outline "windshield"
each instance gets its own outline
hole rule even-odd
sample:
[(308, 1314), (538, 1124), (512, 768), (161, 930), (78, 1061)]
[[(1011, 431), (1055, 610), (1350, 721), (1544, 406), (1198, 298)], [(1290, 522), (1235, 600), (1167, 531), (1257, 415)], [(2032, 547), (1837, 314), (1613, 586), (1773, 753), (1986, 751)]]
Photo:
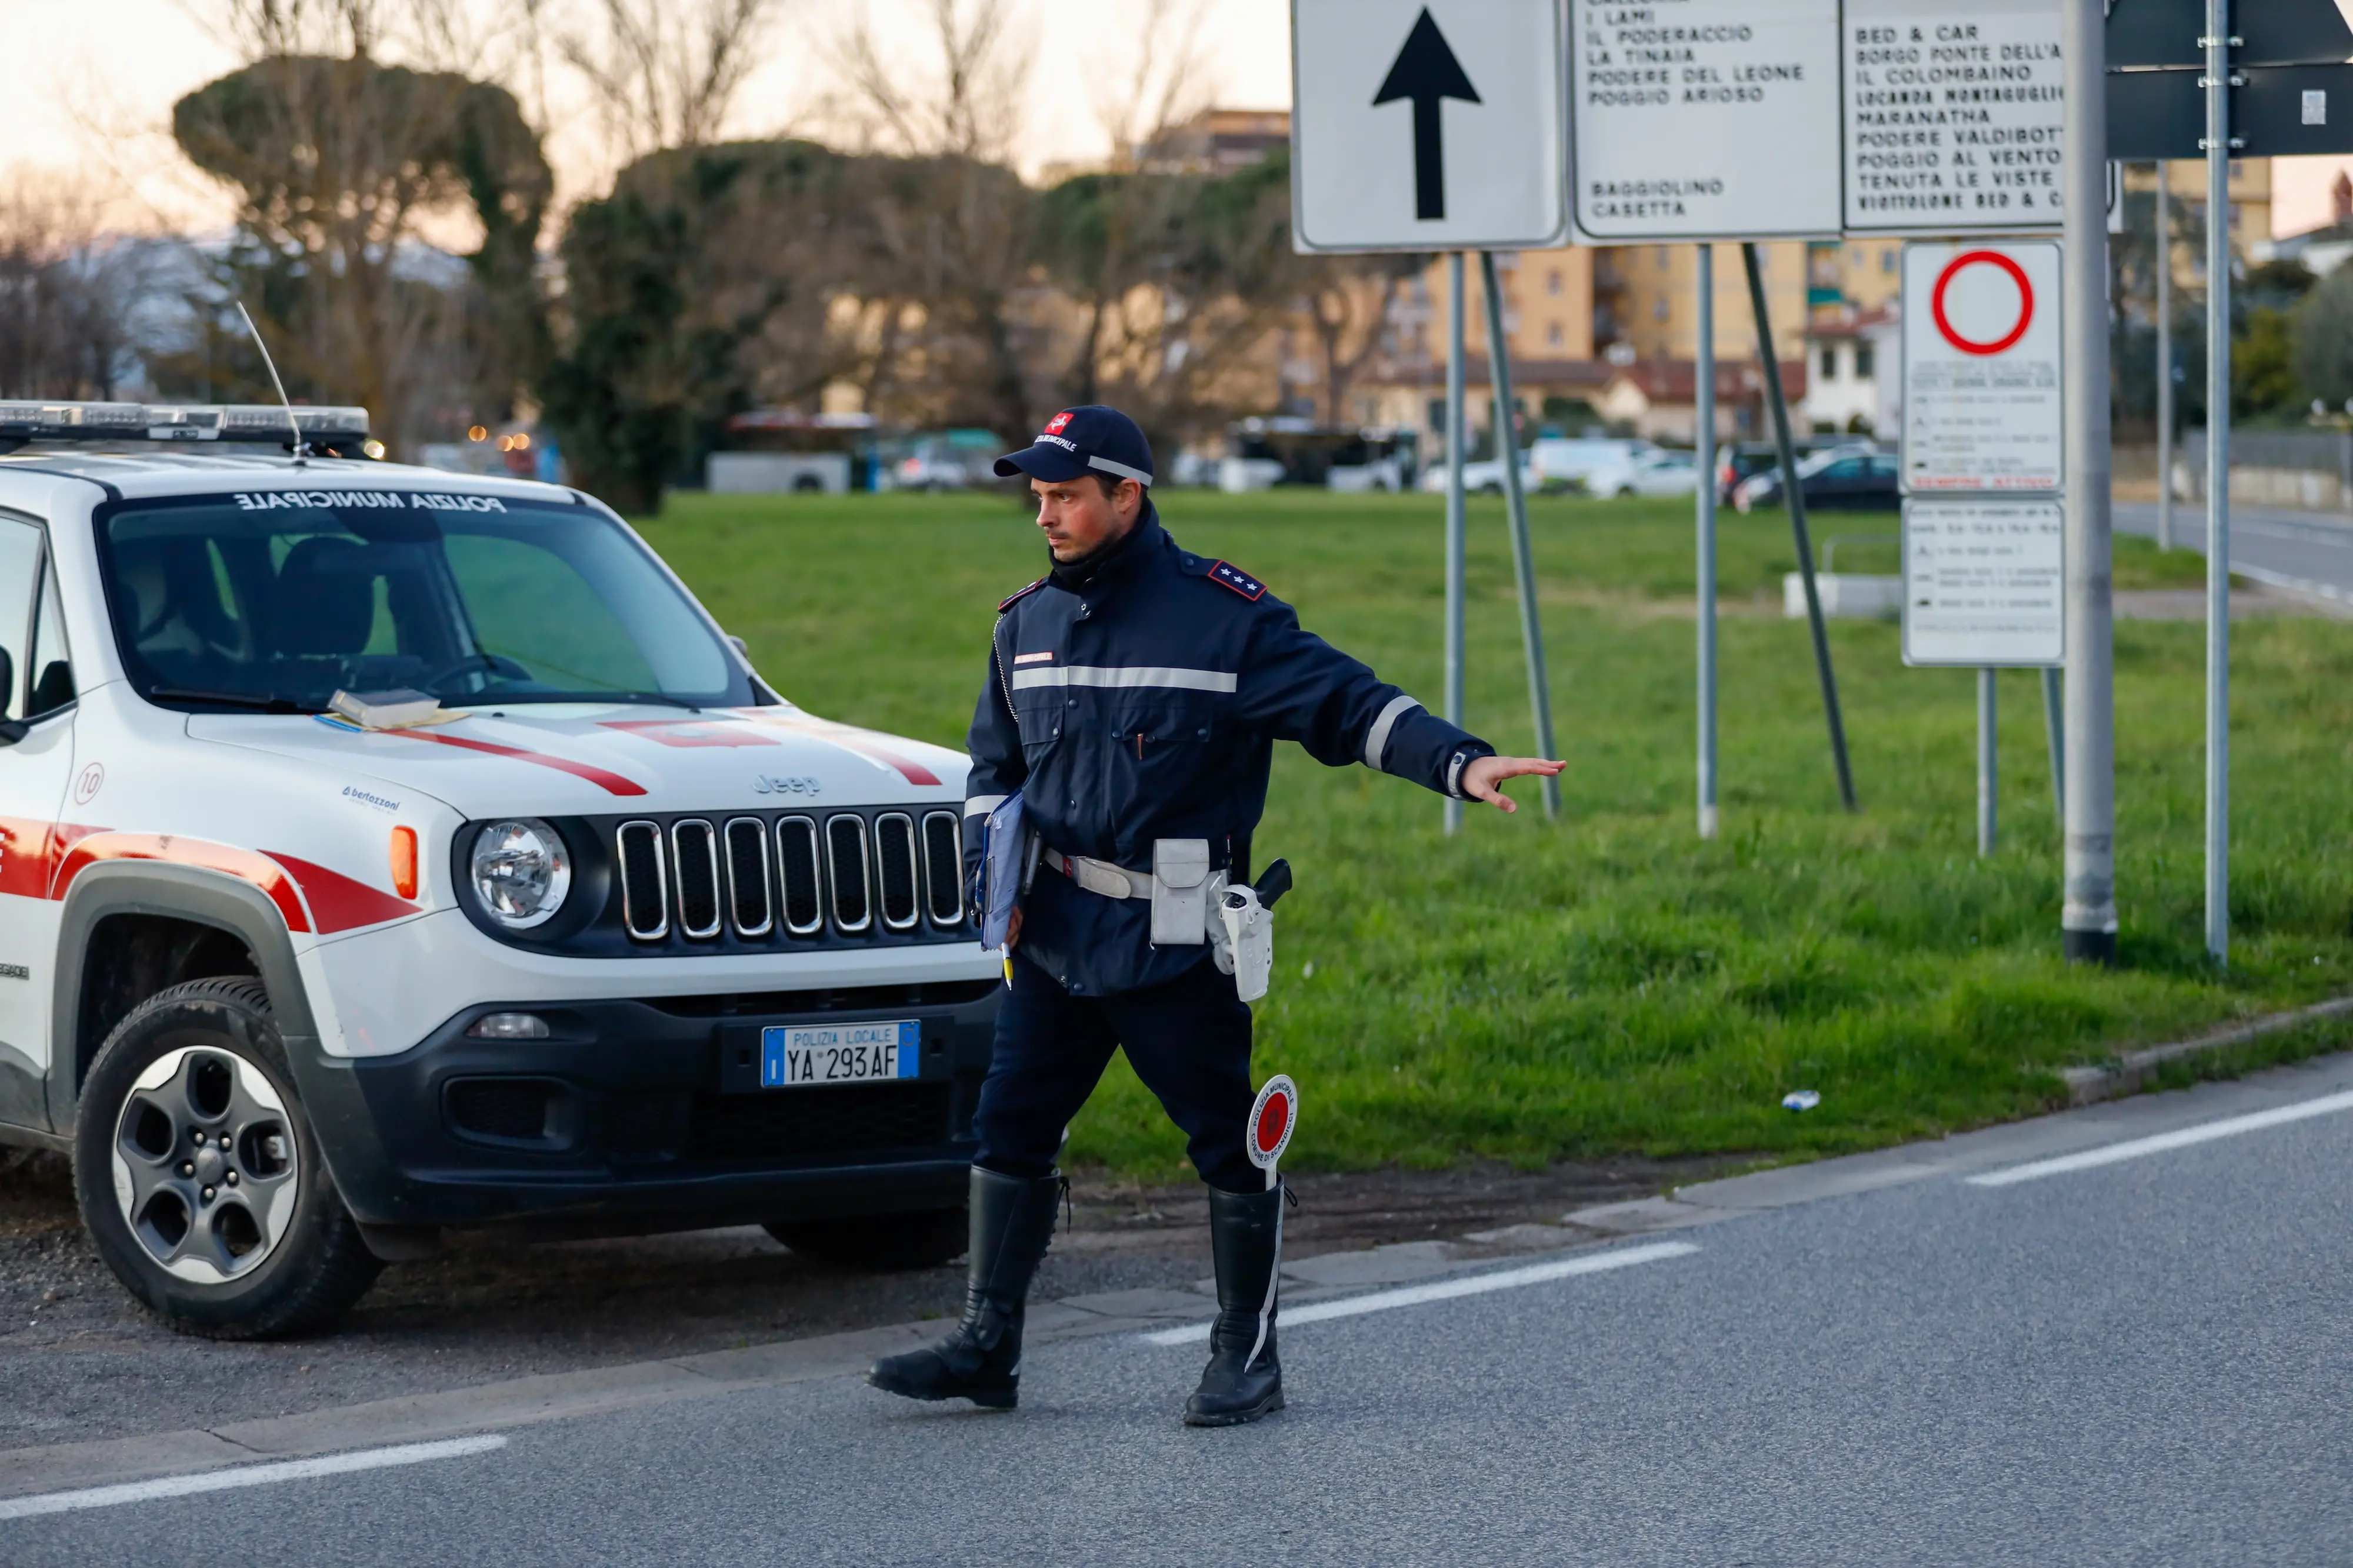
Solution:
[(453, 706), (573, 701), (656, 701), (689, 706), (742, 706), (755, 700), (746, 678), (710, 625), (632, 534), (589, 507), (407, 490), (262, 491), (129, 503), (100, 510), (97, 537), (117, 635), (129, 677), (143, 697), (164, 703), (322, 710), (335, 690), (424, 689)]

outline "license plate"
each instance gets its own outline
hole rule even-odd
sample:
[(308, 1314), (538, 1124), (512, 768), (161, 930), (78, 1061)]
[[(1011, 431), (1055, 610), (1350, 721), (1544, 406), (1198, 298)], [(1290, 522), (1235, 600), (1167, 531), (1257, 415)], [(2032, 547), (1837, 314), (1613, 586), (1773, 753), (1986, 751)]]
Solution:
[(912, 1079), (920, 1077), (920, 1028), (917, 1020), (862, 1022), (829, 1026), (769, 1026), (763, 1029), (761, 1087), (767, 1088), (803, 1087), (892, 1079)]

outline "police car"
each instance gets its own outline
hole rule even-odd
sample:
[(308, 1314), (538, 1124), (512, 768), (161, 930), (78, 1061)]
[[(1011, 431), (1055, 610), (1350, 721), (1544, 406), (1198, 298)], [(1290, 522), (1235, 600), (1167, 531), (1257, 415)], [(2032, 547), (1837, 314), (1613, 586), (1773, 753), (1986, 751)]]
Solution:
[(177, 1328), (226, 1337), (282, 1334), (325, 1321), (361, 1295), (384, 1262), (423, 1255), (449, 1226), (595, 1234), (759, 1222), (793, 1247), (839, 1261), (899, 1267), (962, 1251), (971, 1120), (1000, 984), (962, 895), (963, 754), (817, 718), (778, 695), (662, 563), (610, 510), (573, 489), (369, 461), (364, 409), (0, 403), (0, 1142), (66, 1152), (96, 1246), (129, 1289)]

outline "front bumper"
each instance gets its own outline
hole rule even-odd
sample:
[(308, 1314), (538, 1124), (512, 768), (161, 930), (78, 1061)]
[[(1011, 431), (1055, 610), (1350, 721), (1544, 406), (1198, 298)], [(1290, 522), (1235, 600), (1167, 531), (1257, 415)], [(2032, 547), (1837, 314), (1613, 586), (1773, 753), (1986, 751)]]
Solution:
[[(332, 1174), (356, 1219), (379, 1226), (462, 1226), (542, 1219), (624, 1229), (805, 1220), (951, 1207), (963, 1201), (972, 1152), (971, 1120), (987, 1063), (1001, 984), (965, 981), (781, 994), (469, 1005), (404, 1053), (360, 1058), (310, 1055), (296, 1072)], [(916, 1019), (923, 1045), (917, 1078), (831, 1088), (758, 1089), (759, 1033), (766, 1026)], [(465, 1032), (484, 1014), (525, 1010), (546, 1019), (555, 1033), (547, 1040), (481, 1040)]]

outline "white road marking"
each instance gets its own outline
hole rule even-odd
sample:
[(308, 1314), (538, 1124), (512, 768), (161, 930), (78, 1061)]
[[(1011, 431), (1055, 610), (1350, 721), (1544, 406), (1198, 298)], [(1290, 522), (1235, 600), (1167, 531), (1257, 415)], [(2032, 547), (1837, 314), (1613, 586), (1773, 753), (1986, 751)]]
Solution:
[(0, 1500), (0, 1520), (17, 1519), (428, 1462), (489, 1452), (507, 1446), (504, 1435), (491, 1434), (455, 1439), (390, 1447), (137, 1482)]
[[(1323, 1301), (1281, 1310), (1277, 1322), (1285, 1327), (1354, 1316), (1542, 1283), (1575, 1276), (1603, 1272), (1698, 1252), (1698, 1247), (1685, 1242), (1664, 1242), (1579, 1257), (1488, 1274), (1453, 1279), (1341, 1300)], [(1203, 1342), (1209, 1337), (1212, 1324), (1205, 1322), (1141, 1335), (1145, 1342), (1165, 1346)]]
[(2221, 1120), (2168, 1132), (1967, 1177), (1968, 1184), (1998, 1187), (2126, 1161), (2353, 1109), (2353, 1091), (2345, 1091), (2265, 1110)]

